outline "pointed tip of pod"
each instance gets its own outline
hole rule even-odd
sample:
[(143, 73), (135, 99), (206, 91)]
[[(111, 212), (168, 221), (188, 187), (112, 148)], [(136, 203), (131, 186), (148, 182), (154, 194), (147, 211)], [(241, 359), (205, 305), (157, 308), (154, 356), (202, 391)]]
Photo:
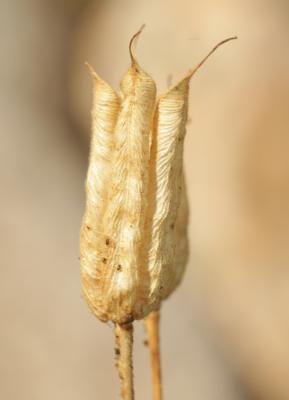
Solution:
[(92, 64), (90, 64), (86, 61), (85, 60), (84, 65), (88, 70), (91, 76), (93, 77), (97, 76), (96, 72), (95, 71), (91, 65)]
[(84, 63), (84, 64), (86, 68), (87, 68), (92, 79), (98, 81), (102, 81), (102, 80), (99, 76), (95, 71), (93, 67), (87, 62)]
[(223, 40), (215, 45), (210, 51), (196, 66), (196, 67), (189, 71), (189, 73), (169, 89), (165, 94), (165, 95), (171, 92), (176, 91), (189, 84), (190, 80), (208, 59), (219, 47), (228, 42), (234, 40), (238, 39), (237, 35)]
[(204, 58), (197, 64), (195, 68), (188, 73), (187, 77), (190, 79), (192, 78), (192, 77), (200, 68), (208, 59), (216, 50), (224, 44), (230, 41), (238, 39), (238, 37), (237, 36), (233, 36), (225, 39), (216, 44)]
[(138, 62), (135, 57), (133, 47), (134, 49), (135, 41), (143, 30), (146, 24), (143, 24), (139, 30), (134, 34), (130, 40), (129, 45), (129, 51), (131, 60), (131, 64), (128, 69), (125, 73), (120, 83), (121, 95), (125, 96), (134, 92), (135, 88), (142, 86), (142, 90), (147, 90), (152, 92), (150, 93), (156, 93), (156, 87), (155, 83), (153, 79), (142, 67)]
[(143, 24), (138, 31), (134, 34), (130, 40), (129, 45), (129, 51), (132, 65), (136, 65), (137, 63), (134, 53), (134, 47), (133, 49), (136, 40), (142, 32), (145, 27), (145, 24)]
[(87, 62), (84, 63), (84, 64), (87, 68), (89, 72), (91, 78), (95, 86), (96, 85), (101, 85), (101, 86), (106, 88), (110, 91), (114, 93), (115, 93), (113, 88), (104, 80), (97, 74), (92, 66)]

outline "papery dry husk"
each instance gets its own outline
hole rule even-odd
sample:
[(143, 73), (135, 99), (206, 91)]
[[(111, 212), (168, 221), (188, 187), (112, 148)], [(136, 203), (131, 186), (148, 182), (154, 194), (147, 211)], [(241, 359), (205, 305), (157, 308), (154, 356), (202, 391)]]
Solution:
[(234, 38), (223, 40), (200, 62), (194, 70), (156, 101), (156, 90), (154, 81), (140, 66), (134, 57), (131, 46), (139, 31), (130, 42), (131, 65), (120, 83), (120, 97), (92, 71), (92, 76), (95, 81), (94, 92), (91, 154), (86, 184), (87, 197), (85, 214), (81, 231), (81, 271), (83, 290), (86, 299), (94, 314), (103, 321), (111, 320), (116, 323), (121, 324), (144, 318), (152, 311), (159, 308), (162, 300), (169, 296), (181, 280), (188, 257), (188, 240), (187, 235), (188, 207), (183, 169), (183, 149), (188, 113), (189, 82), (192, 76), (211, 54), (222, 44)]
[[(189, 78), (184, 79), (156, 102), (154, 82), (132, 57), (132, 64), (122, 80), (120, 98), (112, 88), (92, 72), (95, 83), (92, 116), (92, 140), (89, 166), (86, 184), (87, 199), (86, 210), (81, 231), (81, 272), (84, 295), (93, 312), (102, 320), (110, 320), (120, 323), (143, 318), (153, 309), (158, 308), (162, 299), (169, 295), (179, 281), (181, 272), (176, 269), (182, 270), (187, 258), (187, 246), (180, 247), (177, 243), (186, 243), (187, 207), (179, 211), (181, 193), (185, 191), (182, 168), (183, 160), (183, 142), (186, 130), (188, 89)], [(175, 232), (179, 232), (181, 237), (177, 237)]]

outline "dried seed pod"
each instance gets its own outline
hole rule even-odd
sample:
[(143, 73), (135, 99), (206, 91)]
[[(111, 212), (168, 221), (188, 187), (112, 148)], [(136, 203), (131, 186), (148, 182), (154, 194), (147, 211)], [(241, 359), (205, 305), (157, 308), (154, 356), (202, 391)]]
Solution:
[[(156, 109), (152, 141), (150, 185), (150, 214), (148, 218), (151, 224), (151, 231), (149, 248), (148, 267), (151, 279), (149, 301), (151, 309), (158, 308), (160, 301), (169, 295), (176, 286), (179, 280), (179, 270), (184, 268), (184, 261), (179, 265), (180, 260), (186, 261), (188, 257), (188, 246), (182, 248), (183, 254), (179, 255), (177, 250), (178, 240), (176, 233), (182, 230), (183, 240), (187, 241), (188, 209), (179, 210), (181, 198), (186, 196), (183, 172), (183, 146), (186, 130), (189, 84), (190, 76), (188, 76), (171, 89), (159, 99)], [(178, 221), (178, 214), (186, 216)], [(181, 222), (183, 226), (179, 227)]]
[(107, 84), (95, 73), (87, 63), (94, 83), (93, 90), (92, 125), (92, 132), (89, 164), (86, 182), (86, 192), (87, 198), (86, 209), (82, 224), (80, 238), (80, 252), (82, 287), (85, 298), (93, 312), (101, 319), (103, 317), (96, 311), (101, 308), (102, 301), (101, 294), (102, 277), (104, 273), (107, 261), (107, 258), (97, 250), (101, 244), (102, 234), (102, 216), (105, 211), (106, 205), (108, 201), (108, 186), (113, 170), (112, 156), (114, 147), (113, 134), (117, 119), (120, 107), (120, 99), (111, 87)]
[[(137, 318), (142, 318), (145, 312), (148, 287), (146, 270), (142, 267), (141, 253), (142, 239), (144, 235), (144, 216), (147, 206), (147, 201), (150, 133), (155, 105), (155, 85), (152, 79), (138, 64), (131, 53), (132, 62), (120, 85), (121, 91), (121, 107), (118, 111), (116, 123), (111, 121), (114, 131), (107, 131), (108, 141), (113, 144), (108, 156), (110, 163), (106, 171), (94, 164), (98, 155), (91, 157), (87, 180), (87, 198), (86, 211), (82, 231), (81, 244), (82, 280), (85, 296), (94, 313), (102, 320), (110, 320), (120, 323), (125, 323)], [(106, 180), (102, 195), (94, 191), (94, 179), (102, 179), (103, 173)], [(96, 219), (95, 202), (100, 200), (102, 212)], [(107, 97), (106, 107), (113, 107), (117, 97)], [(94, 128), (93, 135), (99, 136), (99, 130)], [(97, 178), (93, 173), (99, 173)], [(99, 105), (95, 103), (94, 108)]]
[(133, 329), (132, 320), (147, 317), (146, 322), (151, 352), (154, 400), (162, 400), (159, 342), (159, 308), (161, 303), (175, 288), (181, 280), (188, 257), (188, 240), (187, 236), (188, 206), (183, 167), (183, 145), (186, 132), (188, 105), (189, 82), (192, 76), (216, 48), (231, 38), (218, 44), (193, 71), (156, 101), (156, 90), (154, 81), (138, 64), (132, 52), (132, 43), (142, 30), (133, 36), (130, 45), (131, 65), (120, 84), (120, 96), (89, 67), (94, 83), (94, 90), (92, 114), (92, 135), (89, 165), (86, 183), (86, 208), (81, 229), (81, 277), (84, 296), (93, 313), (102, 321), (112, 320), (115, 324), (117, 365), (121, 382), (121, 395), (124, 400), (134, 400), (132, 357)]
[(92, 116), (92, 141), (86, 187), (86, 209), (81, 230), (81, 273), (84, 296), (93, 312), (98, 318), (104, 321), (110, 320), (118, 324), (128, 323), (136, 319), (142, 319), (151, 311), (159, 308), (161, 301), (169, 295), (180, 282), (188, 256), (187, 222), (188, 218), (188, 210), (183, 170), (183, 144), (186, 131), (188, 104), (189, 82), (192, 76), (214, 50), (225, 41), (216, 46), (196, 68), (156, 102), (155, 84), (151, 77), (139, 66), (132, 52), (132, 43), (140, 31), (132, 39), (130, 45), (131, 65), (121, 82), (119, 97), (114, 90), (91, 70), (95, 83)]

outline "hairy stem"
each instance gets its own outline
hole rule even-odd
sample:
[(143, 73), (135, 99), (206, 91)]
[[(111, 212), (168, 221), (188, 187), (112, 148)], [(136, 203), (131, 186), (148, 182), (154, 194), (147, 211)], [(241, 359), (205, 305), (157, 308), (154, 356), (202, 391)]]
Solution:
[(160, 338), (159, 329), (160, 311), (153, 311), (145, 318), (145, 322), (148, 335), (148, 340), (150, 352), (151, 364), (152, 379), (153, 389), (153, 400), (162, 400), (162, 388), (161, 373), (160, 350)]
[(127, 324), (115, 324), (115, 334), (116, 346), (115, 350), (117, 362), (117, 366), (120, 380), (121, 384), (121, 398), (124, 400), (134, 400), (133, 372), (132, 354), (133, 342), (133, 326), (131, 322)]

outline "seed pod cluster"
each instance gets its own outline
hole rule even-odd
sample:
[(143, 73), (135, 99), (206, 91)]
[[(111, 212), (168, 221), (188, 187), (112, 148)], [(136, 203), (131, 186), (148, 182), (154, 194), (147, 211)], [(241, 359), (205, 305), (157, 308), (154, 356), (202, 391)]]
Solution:
[(187, 236), (188, 208), (183, 167), (183, 148), (186, 129), (188, 106), (189, 82), (195, 70), (157, 99), (155, 82), (139, 65), (131, 49), (138, 32), (132, 39), (130, 45), (131, 65), (121, 81), (119, 95), (89, 67), (94, 84), (92, 115), (92, 134), (89, 165), (86, 183), (86, 208), (81, 229), (81, 277), (84, 296), (93, 313), (102, 321), (110, 320), (118, 324), (123, 324), (146, 317), (150, 312), (159, 308), (161, 301), (171, 294), (180, 281), (188, 258), (188, 241)]

